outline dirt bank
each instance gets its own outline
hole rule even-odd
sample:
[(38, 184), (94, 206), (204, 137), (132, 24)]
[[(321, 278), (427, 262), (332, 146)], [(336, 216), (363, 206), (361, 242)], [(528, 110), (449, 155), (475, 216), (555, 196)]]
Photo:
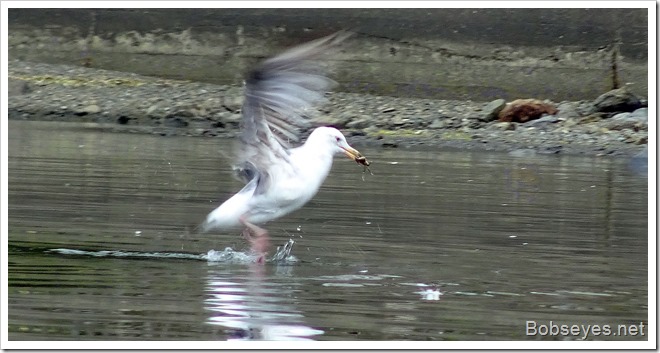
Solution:
[[(332, 93), (315, 121), (316, 125), (332, 125), (342, 129), (353, 144), (379, 146), (386, 148), (404, 148), (413, 146), (446, 147), (463, 149), (513, 151), (528, 153), (574, 154), (630, 156), (643, 151), (648, 141), (646, 100), (623, 89), (607, 93), (593, 101), (543, 102), (556, 108), (556, 112), (523, 123), (498, 121), (498, 112), (506, 105), (502, 99), (488, 102), (401, 98), (350, 93)], [(216, 137), (236, 136), (243, 93), (241, 87), (162, 79), (134, 74), (73, 66), (29, 62), (13, 60), (9, 62), (9, 119), (89, 122), (101, 124), (109, 130), (166, 135), (182, 135)]]

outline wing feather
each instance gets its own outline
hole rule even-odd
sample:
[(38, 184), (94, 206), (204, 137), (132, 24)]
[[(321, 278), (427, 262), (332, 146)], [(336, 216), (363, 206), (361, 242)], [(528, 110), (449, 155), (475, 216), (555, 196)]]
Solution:
[(246, 80), (245, 97), (242, 112), (241, 133), (239, 138), (238, 159), (235, 169), (238, 176), (247, 182), (255, 177), (259, 177), (256, 193), (265, 192), (273, 176), (294, 172), (288, 157), (292, 142), (299, 142), (303, 131), (309, 127), (309, 118), (315, 114), (315, 106), (325, 100), (324, 94), (335, 83), (324, 75), (321, 65), (315, 60), (327, 53), (351, 34), (344, 31), (295, 47), (267, 60), (250, 72)]

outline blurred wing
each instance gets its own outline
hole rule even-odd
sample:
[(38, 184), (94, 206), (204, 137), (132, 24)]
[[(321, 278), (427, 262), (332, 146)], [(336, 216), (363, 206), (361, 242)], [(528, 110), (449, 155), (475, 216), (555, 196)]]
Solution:
[(257, 193), (266, 189), (272, 175), (293, 170), (289, 162), (288, 151), (292, 142), (299, 142), (302, 131), (309, 126), (308, 118), (315, 112), (314, 105), (324, 100), (324, 94), (335, 82), (323, 75), (321, 66), (313, 62), (350, 35), (345, 32), (339, 32), (327, 37), (298, 46), (265, 61), (248, 75), (246, 81), (245, 98), (242, 110), (242, 131), (239, 139), (238, 164), (235, 168), (239, 177), (246, 182), (256, 177), (260, 178)]

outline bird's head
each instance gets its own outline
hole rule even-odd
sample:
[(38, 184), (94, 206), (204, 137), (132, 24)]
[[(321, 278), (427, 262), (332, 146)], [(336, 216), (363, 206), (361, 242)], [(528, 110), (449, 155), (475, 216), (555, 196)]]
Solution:
[(351, 159), (361, 164), (368, 166), (370, 164), (363, 155), (357, 150), (348, 144), (344, 135), (337, 129), (330, 127), (319, 127), (312, 132), (307, 141), (312, 141), (326, 145), (330, 147), (334, 154), (343, 153)]

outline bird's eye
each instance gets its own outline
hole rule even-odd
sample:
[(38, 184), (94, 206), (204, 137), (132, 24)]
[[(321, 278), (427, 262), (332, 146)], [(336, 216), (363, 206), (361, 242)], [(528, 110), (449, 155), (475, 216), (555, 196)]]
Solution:
[(336, 138), (335, 136), (336, 141), (339, 142), (341, 141), (341, 138), (337, 136)]

